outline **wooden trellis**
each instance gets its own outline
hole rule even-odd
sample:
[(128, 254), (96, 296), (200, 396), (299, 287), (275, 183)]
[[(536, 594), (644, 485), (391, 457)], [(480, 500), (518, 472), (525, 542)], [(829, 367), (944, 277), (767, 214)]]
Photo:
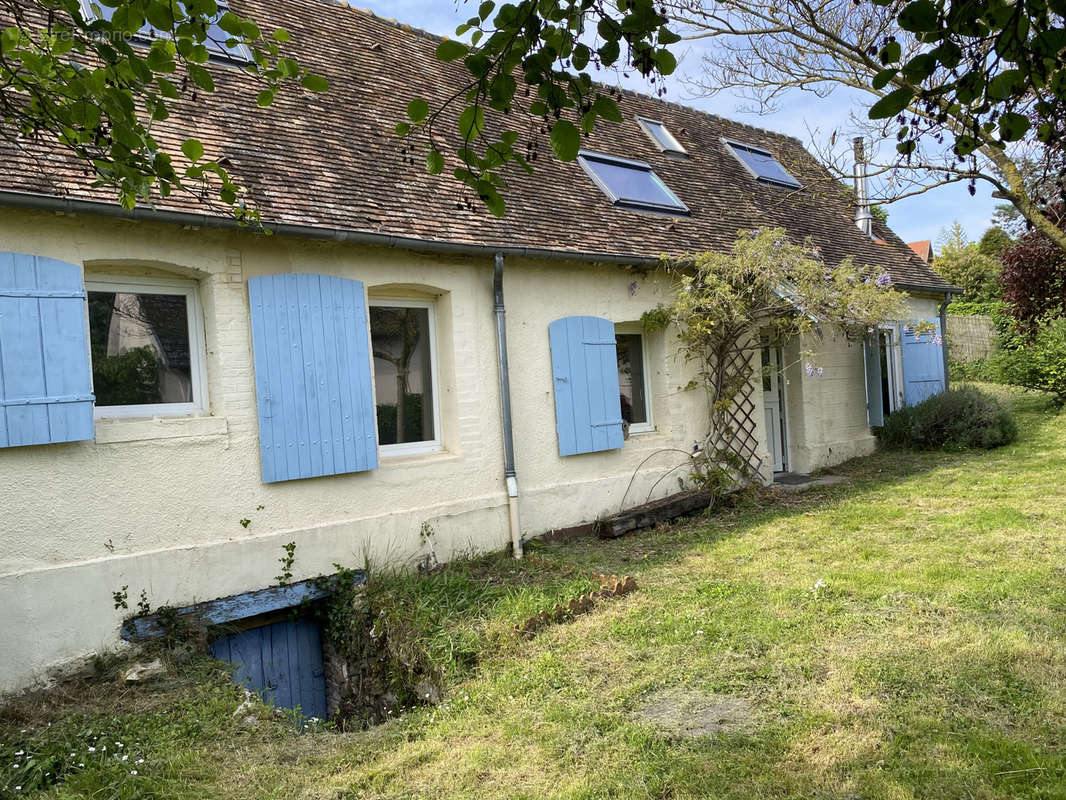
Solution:
[(758, 406), (755, 399), (756, 388), (751, 381), (750, 355), (745, 348), (732, 350), (724, 367), (722, 385), (739, 384), (737, 392), (728, 407), (712, 412), (711, 426), (705, 442), (707, 455), (716, 466), (737, 472), (736, 477), (746, 479), (761, 472), (764, 461), (759, 452), (756, 417)]

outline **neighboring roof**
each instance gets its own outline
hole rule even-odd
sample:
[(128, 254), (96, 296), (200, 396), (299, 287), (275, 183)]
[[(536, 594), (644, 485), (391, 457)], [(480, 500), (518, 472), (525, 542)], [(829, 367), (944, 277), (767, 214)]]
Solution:
[(931, 264), (933, 260), (933, 255), (932, 244), (930, 240), (921, 241), (908, 243), (908, 247), (916, 253), (921, 260), (927, 264)]
[[(886, 227), (875, 221), (875, 240), (864, 236), (854, 224), (853, 193), (809, 155), (798, 140), (628, 91), (618, 94), (624, 123), (601, 122), (582, 144), (586, 150), (646, 161), (690, 210), (691, 217), (670, 217), (615, 208), (576, 163), (559, 162), (550, 155), (546, 136), (541, 137), (533, 176), (509, 168), (506, 216), (496, 219), (477, 201), (465, 203), (464, 189), (451, 175), (427, 175), (422, 152), (409, 153), (392, 132), (412, 97), (445, 98), (463, 86), (463, 66), (438, 62), (433, 55), (439, 38), (330, 0), (233, 0), (233, 10), (256, 19), (264, 30), (283, 26), (293, 36), (286, 53), (330, 81), (331, 91), (318, 95), (296, 89), (281, 92), (272, 107), (256, 107), (256, 79), (227, 64), (212, 64), (217, 92), (174, 103), (170, 120), (155, 124), (154, 135), (172, 152), (178, 152), (182, 134), (196, 133), (209, 156), (225, 157), (235, 179), (250, 189), (264, 221), (457, 243), (603, 253), (639, 259), (730, 247), (741, 229), (782, 225), (796, 241), (810, 236), (830, 264), (851, 255), (857, 263), (886, 269), (897, 284), (940, 291), (949, 286)], [(41, 145), (31, 157), (0, 140), (0, 190), (114, 203), (107, 188), (92, 188), (89, 170), (55, 146)], [(758, 183), (726, 149), (723, 138), (770, 150), (804, 188), (797, 191)], [(688, 159), (670, 158), (660, 152), (635, 120), (638, 115), (663, 122), (689, 153)], [(154, 204), (157, 209), (203, 213), (206, 206), (187, 194), (175, 194)]]

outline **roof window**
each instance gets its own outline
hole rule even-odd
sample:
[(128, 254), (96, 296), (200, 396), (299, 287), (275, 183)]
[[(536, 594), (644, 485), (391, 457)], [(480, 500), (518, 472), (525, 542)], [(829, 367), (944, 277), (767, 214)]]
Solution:
[(670, 155), (687, 156), (687, 151), (670, 132), (662, 122), (638, 116), (637, 121), (653, 142), (663, 153)]
[(689, 208), (677, 198), (647, 163), (584, 151), (580, 151), (577, 161), (614, 205), (630, 209), (673, 214), (689, 214)]
[[(247, 46), (236, 42), (231, 46), (227, 43), (235, 38), (219, 26), (218, 20), (230, 10), (225, 2), (217, 0), (218, 12), (208, 26), (203, 44), (213, 56), (229, 61), (246, 62), (252, 61), (252, 55)], [(80, 0), (84, 18), (88, 20), (104, 19), (110, 21), (115, 13), (115, 8), (106, 6), (96, 0)], [(150, 41), (155, 38), (169, 36), (169, 31), (162, 31), (146, 21), (134, 38), (140, 41)], [(179, 1), (178, 6), (184, 6)]]
[(801, 184), (778, 162), (771, 152), (757, 147), (723, 139), (723, 143), (757, 180), (775, 185), (791, 188), (800, 188)]

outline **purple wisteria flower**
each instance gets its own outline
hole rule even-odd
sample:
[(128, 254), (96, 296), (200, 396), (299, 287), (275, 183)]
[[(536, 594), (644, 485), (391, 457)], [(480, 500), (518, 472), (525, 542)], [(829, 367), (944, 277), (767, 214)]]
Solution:
[(941, 335), (938, 333), (933, 336), (931, 341), (933, 345), (940, 346), (944, 343)]
[(886, 288), (892, 284), (891, 278), (887, 272), (883, 272), (876, 278), (875, 285), (880, 288)]

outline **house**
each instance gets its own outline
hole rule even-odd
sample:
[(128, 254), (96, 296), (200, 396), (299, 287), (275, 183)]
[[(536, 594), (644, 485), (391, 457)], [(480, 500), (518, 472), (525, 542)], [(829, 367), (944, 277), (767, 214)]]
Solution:
[[(412, 96), (441, 97), (461, 80), (455, 67), (435, 61), (436, 38), (329, 0), (233, 0), (238, 11), (289, 30), (298, 61), (331, 82), (328, 95), (288, 91), (269, 109), (254, 107), (255, 82), (223, 46), (210, 67), (219, 91), (185, 103), (156, 133), (174, 151), (190, 127), (249, 189), (272, 236), (240, 227), (193, 196), (176, 195), (128, 212), (88, 180), (84, 167), (49, 145), (0, 143), (0, 469), (3, 525), (0, 529), (0, 690), (16, 690), (64, 663), (118, 642), (125, 611), (113, 595), (144, 596), (152, 607), (202, 605), (210, 619), (235, 621), (240, 598), (273, 585), (284, 545), (294, 542), (293, 581), (331, 572), (333, 564), (404, 563), (500, 548), (678, 490), (676, 479), (658, 481), (705, 434), (706, 405), (699, 392), (680, 391), (693, 374), (677, 357), (671, 333), (647, 333), (640, 316), (669, 298), (673, 281), (655, 266), (661, 255), (730, 247), (740, 229), (782, 225), (796, 241), (811, 236), (831, 264), (847, 256), (886, 272), (908, 294), (912, 318), (938, 324), (950, 287), (883, 224), (857, 228), (855, 198), (792, 138), (626, 91), (618, 95), (626, 121), (597, 127), (577, 164), (538, 158), (534, 175), (509, 175), (508, 214), (499, 220), (466, 198), (452, 178), (427, 174), (390, 134)], [(768, 379), (754, 384), (753, 444), (768, 482), (775, 472), (815, 470), (873, 450), (880, 414), (944, 387), (942, 347), (888, 319), (864, 347), (833, 336), (763, 353)], [(823, 376), (807, 375), (798, 353), (816, 346)], [(249, 623), (238, 634), (263, 638), (263, 628)], [(242, 642), (227, 640), (215, 650), (231, 655)], [(274, 592), (271, 609), (295, 598)]]
[(908, 246), (924, 263), (932, 265), (934, 258), (934, 251), (930, 240), (919, 241), (908, 243)]

